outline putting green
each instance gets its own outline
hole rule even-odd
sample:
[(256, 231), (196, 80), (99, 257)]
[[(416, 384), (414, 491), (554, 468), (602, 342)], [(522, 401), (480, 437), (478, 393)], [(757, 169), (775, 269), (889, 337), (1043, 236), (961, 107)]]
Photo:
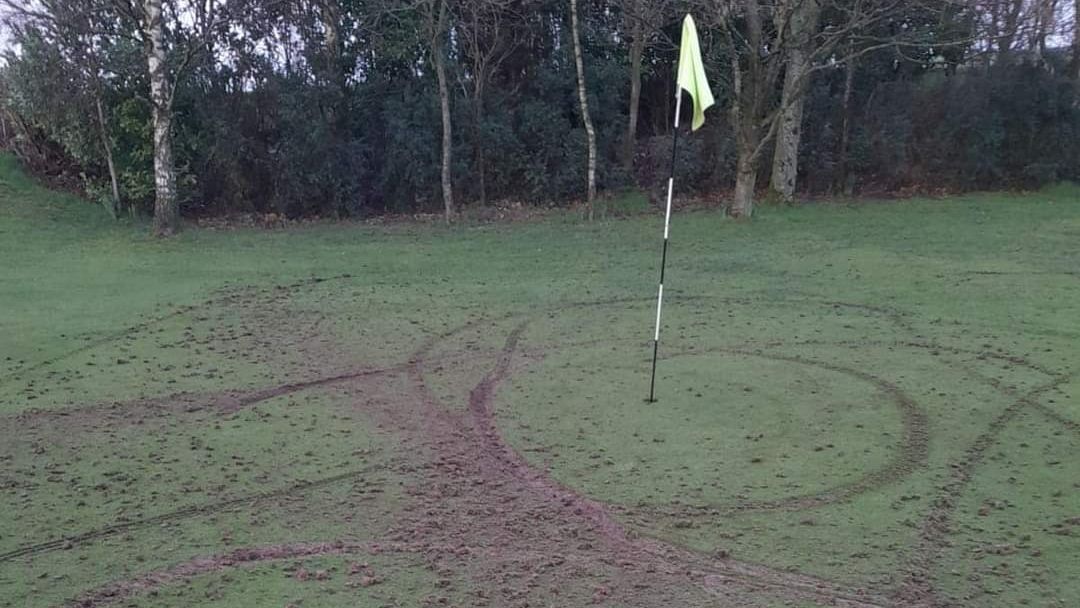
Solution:
[[(645, 404), (650, 362), (648, 345), (616, 341), (567, 341), (564, 347), (553, 346), (534, 362), (513, 374), (499, 395), (497, 411), (506, 438), (533, 463), (548, 467), (558, 480), (603, 501), (628, 505), (683, 505), (722, 508), (755, 508), (827, 493), (888, 467), (896, 457), (904, 432), (903, 397), (891, 391), (889, 384), (857, 369), (807, 357), (792, 357), (771, 349), (759, 351), (721, 347), (723, 330), (695, 339), (679, 338), (692, 330), (706, 335), (705, 309), (714, 311), (713, 328), (731, 310), (707, 303), (694, 305), (693, 314), (679, 319), (670, 331), (677, 336), (659, 365), (659, 402)], [(550, 325), (557, 322), (566, 331), (595, 322), (617, 327), (617, 318), (598, 319), (608, 313), (569, 310), (557, 320), (547, 317), (543, 331), (530, 333), (533, 338), (561, 334)], [(701, 348), (676, 350), (689, 343), (698, 343)]]

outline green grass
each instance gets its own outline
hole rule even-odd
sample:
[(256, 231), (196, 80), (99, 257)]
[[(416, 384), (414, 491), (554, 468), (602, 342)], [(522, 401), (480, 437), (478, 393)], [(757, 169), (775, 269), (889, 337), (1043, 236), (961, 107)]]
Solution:
[(1071, 564), (1075, 563), (1080, 532), (1080, 502), (1076, 499), (1080, 486), (1080, 438), (1046, 428), (1037, 418), (1025, 417), (1008, 428), (989, 457), (989, 465), (980, 470), (959, 503), (956, 541), (948, 550), (949, 569), (939, 573), (942, 585), (975, 605), (1025, 605), (1070, 606), (1080, 604), (1080, 589), (1074, 584), (1061, 584), (1074, 576)]
[(228, 608), (260, 608), (270, 605), (277, 606), (285, 599), (284, 605), (340, 607), (367, 606), (415, 606), (442, 598), (450, 599), (446, 589), (439, 586), (435, 575), (406, 560), (396, 560), (360, 555), (344, 558), (340, 557), (291, 560), (281, 563), (262, 564), (236, 572), (200, 576), (184, 587), (169, 589), (152, 597), (139, 598), (131, 605), (149, 608), (196, 604), (202, 606)]
[[(368, 465), (363, 455), (378, 449), (377, 439), (365, 431), (364, 420), (346, 410), (339, 414), (331, 405), (342, 396), (314, 395), (303, 399), (280, 397), (222, 419), (212, 407), (155, 420), (128, 420), (118, 417), (96, 425), (59, 425), (43, 430), (30, 428), (4, 446), (13, 454), (6, 467), (10, 480), (23, 487), (53, 487), (29, 502), (15, 494), (0, 507), (7, 515), (0, 531), (5, 549), (59, 537), (60, 532), (74, 527), (100, 528), (120, 519), (139, 519), (154, 515), (164, 505), (177, 510), (210, 502), (227, 501), (297, 482), (339, 475)], [(145, 476), (149, 468), (154, 472), (148, 484)]]
[[(99, 207), (39, 188), (0, 156), (0, 548), (0, 552), (225, 500), (226, 508), (106, 535), (64, 550), (0, 562), (0, 606), (51, 606), (109, 582), (243, 546), (301, 541), (378, 539), (408, 507), (414, 469), (391, 466), (425, 458), (362, 404), (392, 403), (410, 390), (407, 376), (293, 392), (223, 414), (222, 390), (232, 394), (406, 362), (432, 337), (460, 329), (431, 347), (427, 382), (439, 406), (460, 414), (514, 328), (523, 332), (508, 376), (495, 398), (496, 420), (511, 446), (557, 480), (615, 508), (618, 517), (635, 531), (700, 550), (876, 589), (893, 590), (927, 550), (921, 524), (979, 438), (991, 434), (966, 483), (948, 496), (950, 529), (929, 574), (940, 593), (962, 606), (1076, 605), (1080, 588), (1068, 565), (1080, 561), (1076, 457), (1080, 401), (1080, 189), (1065, 185), (1026, 195), (973, 195), (948, 199), (764, 208), (751, 224), (703, 211), (674, 216), (656, 404), (646, 404), (660, 216), (639, 214), (647, 202), (632, 194), (611, 200), (591, 225), (569, 212), (517, 224), (400, 225), (318, 224), (278, 231), (189, 229), (173, 240), (152, 239), (144, 225), (111, 222)], [(494, 583), (466, 568), (447, 591), (427, 567), (404, 557), (370, 557), (387, 575), (385, 584), (361, 588), (346, 574), (348, 558), (326, 556), (207, 574), (129, 600), (135, 605), (415, 605), (435, 595), (467, 603), (456, 591)], [(917, 463), (880, 482), (863, 482), (900, 459), (911, 412), (917, 411), (926, 446)], [(354, 480), (290, 493), (286, 489), (366, 467)], [(998, 428), (991, 425), (1025, 394), (1056, 381)], [(324, 581), (297, 581), (293, 561), (331, 573)], [(586, 599), (598, 580), (577, 582)], [(663, 590), (641, 594), (662, 604)]]

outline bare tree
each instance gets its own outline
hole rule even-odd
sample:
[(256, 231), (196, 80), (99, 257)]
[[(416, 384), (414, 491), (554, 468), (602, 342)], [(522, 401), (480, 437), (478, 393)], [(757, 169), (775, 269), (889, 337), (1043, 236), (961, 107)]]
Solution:
[(1047, 40), (1057, 26), (1057, 18), (1058, 0), (1034, 0), (1032, 8), (1033, 17), (1029, 45), (1033, 52), (1037, 61), (1041, 63), (1045, 61), (1047, 49)]
[[(778, 50), (783, 48), (783, 37), (786, 33), (787, 5), (778, 5), (768, 11), (778, 11), (772, 16), (776, 23), (775, 40), (766, 40), (767, 33), (765, 20), (768, 15), (758, 0), (745, 0), (741, 14), (736, 14), (731, 5), (719, 6), (719, 22), (727, 41), (731, 65), (733, 92), (731, 114), (734, 127), (737, 156), (735, 193), (730, 213), (736, 218), (749, 217), (752, 213), (754, 193), (757, 181), (758, 160), (767, 140), (762, 131), (768, 108), (768, 96), (775, 86), (780, 66)], [(741, 27), (736, 22), (741, 19)], [(771, 54), (767, 49), (775, 49)]]
[(667, 0), (621, 0), (620, 4), (623, 14), (623, 34), (629, 42), (629, 78), (630, 82), (628, 120), (622, 152), (622, 159), (627, 170), (632, 170), (635, 153), (642, 84), (643, 58), (651, 40), (656, 33), (656, 27), (662, 17), (667, 4)]
[[(336, 97), (335, 101), (339, 101), (344, 95), (347, 75), (342, 56), (343, 45), (341, 29), (342, 25), (342, 11), (340, 0), (318, 0), (316, 5), (323, 30), (323, 60), (325, 64), (321, 70), (323, 79), (333, 88)], [(335, 119), (338, 108), (331, 108), (330, 122)]]
[(859, 60), (852, 51), (854, 43), (850, 42), (848, 48), (848, 59), (844, 65), (845, 77), (841, 108), (841, 132), (838, 155), (839, 159), (834, 189), (848, 195), (853, 194), (853, 185), (850, 175), (849, 157), (851, 148), (851, 137), (853, 118), (853, 103), (855, 78)]
[(817, 30), (821, 7), (818, 0), (806, 0), (796, 3), (791, 12), (790, 35), (790, 47), (787, 56), (779, 119), (771, 176), (771, 189), (776, 197), (789, 204), (794, 201), (798, 169), (798, 156), (801, 139), (804, 102), (804, 92), (809, 80), (807, 72), (813, 50), (812, 46)]
[[(918, 39), (918, 28), (884, 28), (888, 33), (870, 34), (876, 24), (904, 21), (906, 11), (935, 11), (923, 3), (906, 3), (893, 0), (857, 0), (858, 10), (853, 10), (850, 0), (781, 0), (768, 4), (755, 0), (733, 3), (726, 0), (707, 0), (713, 22), (719, 29), (727, 46), (731, 70), (733, 98), (731, 108), (737, 154), (735, 193), (729, 212), (736, 218), (749, 217), (752, 213), (761, 156), (781, 129), (787, 129), (787, 141), (782, 143), (780, 190), (793, 189), (797, 168), (798, 124), (807, 81), (818, 71), (846, 62), (878, 49), (909, 47), (926, 48), (930, 43)], [(861, 40), (849, 57), (837, 52), (838, 46), (856, 35)], [(825, 28), (811, 26), (827, 8), (834, 20)], [(786, 74), (783, 90), (787, 95), (777, 96), (781, 76)], [(952, 0), (942, 0), (943, 7)], [(936, 44), (950, 44), (939, 40)]]
[(1016, 41), (1020, 36), (1020, 30), (1025, 5), (1024, 0), (1006, 0), (1002, 2), (994, 2), (995, 8), (993, 13), (998, 20), (994, 27), (997, 31), (998, 58), (1001, 63), (1007, 63), (1011, 60), (1011, 56)]
[(474, 153), (478, 184), (480, 204), (487, 205), (486, 144), (483, 135), (483, 127), (485, 119), (485, 103), (487, 88), (502, 65), (520, 46), (521, 38), (515, 35), (516, 23), (520, 16), (513, 12), (513, 2), (509, 0), (465, 0), (461, 3), (458, 32), (468, 66), (467, 76), (470, 85), (473, 109)]
[(596, 194), (596, 177), (597, 155), (596, 135), (589, 110), (586, 83), (586, 76), (584, 68), (578, 12), (578, 0), (570, 0), (571, 31), (577, 75), (577, 87), (581, 113), (586, 132), (588, 161), (587, 168), (587, 197), (588, 215), (590, 222), (593, 218), (593, 205)]
[(446, 62), (449, 15), (448, 0), (427, 0), (421, 4), (424, 25), (428, 39), (428, 50), (437, 81), (439, 95), (442, 132), (440, 176), (444, 210), (444, 219), (447, 224), (452, 222), (454, 210), (452, 175), (452, 118), (450, 104), (450, 91), (447, 73)]
[(1080, 80), (1080, 48), (1075, 41), (1080, 38), (1076, 17), (1080, 7), (1064, 0), (972, 0), (969, 8), (975, 16), (974, 48), (983, 58), (987, 68), (1026, 61), (1049, 66), (1046, 60), (1048, 48), (1060, 41), (1072, 38), (1074, 47), (1072, 54), (1073, 71)]
[(985, 21), (984, 29), (987, 48), (994, 51), (992, 59), (995, 64), (1004, 65), (1025, 57), (1041, 62), (1046, 52), (1046, 40), (1054, 31), (1057, 25), (1058, 0), (985, 0), (976, 4)]

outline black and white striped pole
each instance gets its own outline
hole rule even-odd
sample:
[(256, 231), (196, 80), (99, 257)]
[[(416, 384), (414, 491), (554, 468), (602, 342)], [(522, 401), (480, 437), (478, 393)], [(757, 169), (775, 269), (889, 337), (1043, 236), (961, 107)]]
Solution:
[(683, 92), (682, 86), (676, 85), (676, 102), (670, 171), (667, 192), (661, 264), (656, 311), (656, 318), (652, 367), (648, 402), (655, 402), (655, 386), (662, 307), (663, 302), (666, 261), (669, 241), (670, 223), (677, 152), (679, 122)]

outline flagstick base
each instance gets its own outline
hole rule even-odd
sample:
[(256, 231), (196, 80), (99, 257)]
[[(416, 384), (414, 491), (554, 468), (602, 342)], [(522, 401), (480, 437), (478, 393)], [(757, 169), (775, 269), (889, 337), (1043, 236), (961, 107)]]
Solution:
[(646, 402), (651, 403), (655, 403), (656, 401), (654, 392), (655, 386), (655, 378), (657, 361), (658, 347), (658, 340), (654, 340), (654, 347), (650, 388), (649, 396)]

